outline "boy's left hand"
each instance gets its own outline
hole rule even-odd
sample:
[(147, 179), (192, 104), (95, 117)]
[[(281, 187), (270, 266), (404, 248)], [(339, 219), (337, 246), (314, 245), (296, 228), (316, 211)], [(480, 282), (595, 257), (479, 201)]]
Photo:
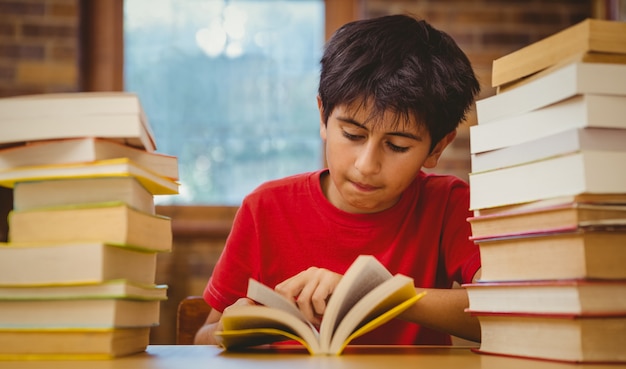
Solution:
[(319, 325), (327, 304), (328, 299), (333, 292), (342, 277), (342, 275), (323, 268), (311, 267), (310, 268), (276, 285), (275, 290), (282, 295), (295, 302), (301, 311), (308, 320), (315, 325)]

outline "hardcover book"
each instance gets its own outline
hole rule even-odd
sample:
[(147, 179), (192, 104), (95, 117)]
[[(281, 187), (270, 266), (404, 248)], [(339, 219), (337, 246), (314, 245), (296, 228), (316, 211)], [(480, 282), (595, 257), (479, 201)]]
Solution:
[(494, 60), (492, 68), (492, 86), (496, 87), (528, 76), (585, 52), (597, 52), (611, 54), (626, 54), (626, 22), (597, 19), (587, 19), (572, 26), (532, 44)]
[(587, 228), (562, 229), (532, 234), (521, 234), (516, 236), (477, 238), (473, 239), (479, 246), (482, 265), (480, 280), (485, 282), (572, 279), (626, 279), (626, 247), (626, 232), (623, 225), (618, 226), (602, 226)]
[(16, 243), (0, 243), (0, 286), (22, 286), (88, 283), (100, 283), (110, 280), (122, 279), (145, 284), (154, 284), (156, 272), (157, 254), (148, 250), (134, 249), (127, 246), (106, 244), (98, 242), (54, 243), (50, 242), (34, 243)]
[(5, 123), (0, 126), (0, 144), (12, 144), (29, 141), (83, 137), (105, 137), (152, 152), (156, 150), (153, 132), (136, 94), (128, 92), (72, 92), (70, 93), (53, 93), (7, 97), (0, 99), (0, 119)]
[(160, 176), (175, 180), (178, 180), (178, 162), (176, 157), (159, 153), (146, 151), (111, 140), (91, 137), (82, 137), (70, 139), (62, 139), (28, 142), (22, 144), (0, 149), (0, 171), (21, 167), (78, 163), (85, 163), (103, 160), (126, 158), (140, 166)]
[(30, 242), (34, 243), (55, 242), (59, 243), (82, 242), (99, 242), (123, 245), (159, 252), (171, 251), (172, 239), (171, 219), (164, 216), (151, 214), (138, 211), (121, 202), (110, 202), (96, 205), (54, 207), (42, 209), (11, 211), (8, 218), (10, 227), (8, 237), (10, 242)]
[(568, 362), (587, 363), (626, 363), (626, 334), (626, 312), (610, 315), (545, 314), (504, 314), (490, 313), (471, 311), (480, 320), (482, 335), (480, 348), (475, 351), (481, 353)]

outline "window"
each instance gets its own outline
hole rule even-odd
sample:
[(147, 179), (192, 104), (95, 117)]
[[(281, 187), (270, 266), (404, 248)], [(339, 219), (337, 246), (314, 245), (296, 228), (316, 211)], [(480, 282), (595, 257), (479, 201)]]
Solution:
[(179, 0), (124, 0), (124, 82), (126, 90), (138, 93), (154, 132), (159, 152), (178, 156), (180, 172), (181, 195), (165, 196), (160, 203), (177, 204), (238, 205), (244, 196), (264, 181), (296, 173), (320, 168), (322, 164), (322, 145), (319, 138), (319, 117), (316, 102), (320, 60), (324, 41), (324, 0), (265, 1)]

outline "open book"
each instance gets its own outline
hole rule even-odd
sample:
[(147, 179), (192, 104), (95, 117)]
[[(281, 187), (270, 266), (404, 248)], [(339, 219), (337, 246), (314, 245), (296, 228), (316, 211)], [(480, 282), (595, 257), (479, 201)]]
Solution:
[(400, 274), (393, 275), (373, 256), (363, 255), (358, 257), (346, 272), (328, 302), (319, 330), (307, 321), (295, 304), (270, 288), (252, 279), (249, 282), (247, 297), (261, 305), (232, 306), (222, 316), (223, 330), (215, 333), (217, 339), (225, 349), (233, 349), (289, 340), (294, 340), (305, 346), (311, 355), (330, 354), (339, 355), (350, 341), (376, 328), (392, 319), (412, 305), (425, 294), (416, 294), (413, 279)]

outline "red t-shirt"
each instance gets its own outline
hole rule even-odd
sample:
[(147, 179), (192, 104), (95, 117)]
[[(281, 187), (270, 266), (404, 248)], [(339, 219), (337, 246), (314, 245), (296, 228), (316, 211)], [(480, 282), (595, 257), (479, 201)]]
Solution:
[[(221, 311), (246, 294), (248, 279), (252, 277), (271, 287), (312, 266), (324, 268), (343, 274), (359, 254), (372, 254), (385, 265), (392, 274), (400, 273), (413, 278), (416, 286), (428, 288), (450, 288), (454, 281), (468, 284), (480, 266), (479, 248), (469, 240), (471, 229), (466, 219), (471, 215), (469, 208), (469, 186), (457, 177), (420, 173), (404, 193), (396, 205), (379, 213), (367, 214), (348, 213), (333, 206), (324, 196), (320, 182), (321, 171), (306, 173), (268, 182), (260, 186), (245, 198), (237, 214), (224, 250), (204, 291), (204, 298), (214, 309)], [(447, 334), (427, 329), (416, 324), (396, 319), (351, 342), (357, 344), (450, 344), (450, 338)]]

